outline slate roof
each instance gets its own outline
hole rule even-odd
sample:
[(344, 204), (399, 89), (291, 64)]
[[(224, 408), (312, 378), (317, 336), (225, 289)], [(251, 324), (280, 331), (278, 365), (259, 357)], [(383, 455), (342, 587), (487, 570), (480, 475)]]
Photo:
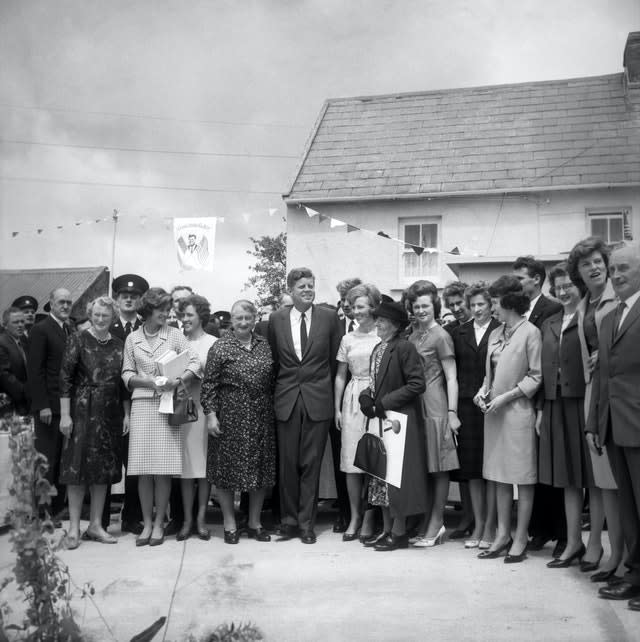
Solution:
[(305, 150), (299, 170), (285, 201), (302, 202), (360, 199), (404, 198), (461, 193), (503, 192), (550, 188), (640, 184), (640, 91), (635, 84), (625, 91), (622, 73), (595, 77), (470, 88), (451, 89), (409, 94), (333, 99), (326, 101)]
[(106, 280), (105, 294), (108, 289), (108, 277), (103, 276), (109, 269), (103, 266), (97, 267), (37, 269), (19, 270), (0, 270), (0, 310), (6, 309), (18, 296), (25, 295), (33, 296), (39, 303), (38, 312), (42, 312), (44, 304), (48, 301), (50, 292), (56, 288), (65, 288), (70, 291), (74, 302), (78, 301), (87, 290), (99, 279)]

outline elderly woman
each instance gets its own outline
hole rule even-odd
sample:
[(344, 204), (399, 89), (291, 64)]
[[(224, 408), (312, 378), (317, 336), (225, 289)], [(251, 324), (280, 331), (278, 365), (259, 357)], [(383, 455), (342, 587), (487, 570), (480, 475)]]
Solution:
[(86, 486), (89, 486), (91, 498), (89, 526), (81, 538), (109, 544), (116, 543), (116, 539), (105, 531), (101, 522), (107, 487), (120, 481), (122, 473), (122, 435), (129, 430), (129, 402), (124, 399), (120, 377), (123, 357), (123, 345), (121, 340), (110, 334), (109, 328), (117, 313), (115, 303), (108, 297), (98, 297), (87, 307), (92, 326), (68, 338), (60, 372), (61, 392), (61, 409), (60, 430), (65, 437), (61, 458), (60, 482), (67, 485), (70, 525), (66, 540), (67, 548), (74, 549), (79, 545), (80, 516)]
[(224, 520), (224, 541), (228, 544), (238, 544), (240, 533), (236, 524), (234, 508), (234, 491), (249, 491), (248, 538), (260, 541), (270, 541), (270, 536), (262, 526), (260, 517), (266, 490), (275, 484), (275, 424), (273, 406), (274, 366), (270, 346), (264, 338), (254, 333), (257, 311), (252, 302), (241, 300), (233, 304), (231, 311), (231, 331), (215, 343), (209, 351), (201, 394), (201, 402), (205, 413), (209, 437), (207, 476), (210, 482), (215, 485)]
[[(483, 477), (495, 485), (498, 527), (496, 538), (488, 550), (483, 551), (477, 556), (482, 559), (496, 558), (506, 551), (505, 563), (517, 563), (526, 560), (527, 532), (533, 504), (534, 490), (537, 479), (537, 459), (535, 425), (536, 414), (532, 400), (541, 383), (541, 339), (539, 330), (523, 317), (529, 307), (529, 300), (517, 278), (512, 276), (501, 276), (489, 289), (496, 318), (503, 324), (491, 332), (488, 342), (485, 380), (473, 400), (485, 414), (484, 435)], [(514, 484), (518, 484), (518, 500), (516, 535), (511, 539), (511, 514)]]
[[(459, 481), (468, 482), (473, 518), (473, 531), (465, 531), (471, 535), (465, 542), (465, 548), (488, 548), (493, 540), (495, 527), (495, 496), (486, 492), (486, 484), (483, 478), (484, 416), (472, 400), (484, 380), (488, 340), (492, 331), (500, 325), (491, 315), (491, 300), (487, 283), (477, 282), (468, 287), (465, 292), (466, 305), (473, 318), (457, 326), (451, 331), (456, 361), (459, 393), (458, 406), (458, 414), (461, 424), (458, 434), (458, 455), (460, 466), (454, 477)], [(457, 529), (469, 528), (468, 524), (462, 524)]]
[(460, 424), (457, 413), (458, 405), (458, 384), (453, 342), (450, 335), (436, 322), (442, 308), (435, 284), (428, 282), (408, 288), (408, 299), (416, 324), (409, 340), (416, 348), (421, 358), (425, 378), (426, 388), (422, 396), (424, 429), (428, 471), (433, 481), (434, 492), (431, 508), (423, 517), (417, 536), (412, 542), (413, 547), (431, 547), (442, 543), (446, 532), (444, 524), (444, 510), (449, 488), (449, 471), (459, 468), (455, 440)]
[[(200, 366), (197, 354), (189, 352), (188, 366), (178, 378), (166, 380), (162, 379), (157, 361), (166, 351), (173, 350), (177, 355), (189, 350), (189, 344), (181, 331), (166, 324), (171, 306), (171, 296), (164, 289), (153, 287), (142, 296), (139, 313), (143, 320), (143, 324), (126, 338), (122, 379), (131, 391), (131, 410), (129, 451), (127, 475), (139, 475), (138, 487), (143, 518), (143, 530), (136, 540), (136, 546), (150, 545), (155, 546), (164, 543), (164, 524), (169, 498), (172, 476), (182, 476), (182, 429), (169, 425), (169, 415), (159, 412), (161, 396), (163, 392), (173, 392), (180, 382), (187, 384), (197, 376)], [(153, 511), (155, 502), (155, 518)]]
[[(380, 293), (373, 284), (358, 284), (347, 293), (346, 298), (355, 319), (359, 327), (343, 336), (337, 355), (338, 366), (334, 387), (335, 421), (337, 429), (341, 431), (341, 450), (340, 469), (345, 473), (351, 511), (351, 520), (343, 536), (343, 541), (351, 541), (358, 538), (358, 532), (362, 524), (362, 471), (353, 464), (358, 441), (365, 431), (366, 419), (360, 410), (358, 402), (359, 395), (369, 384), (369, 367), (372, 350), (380, 340), (376, 331), (372, 312), (380, 304)], [(350, 376), (347, 384), (347, 372)]]
[(197, 502), (196, 533), (200, 539), (207, 540), (211, 537), (205, 523), (206, 508), (210, 492), (210, 485), (206, 477), (206, 465), (208, 437), (205, 419), (200, 401), (201, 382), (209, 351), (217, 339), (205, 331), (211, 315), (210, 305), (206, 298), (198, 295), (191, 295), (180, 302), (180, 312), (182, 319), (183, 329), (191, 351), (197, 355), (200, 365), (197, 379), (192, 380), (190, 391), (198, 410), (198, 420), (182, 425), (182, 472), (181, 487), (184, 512), (184, 522), (176, 538), (179, 542), (189, 538), (192, 532), (192, 522), (195, 484), (197, 486)]
[[(577, 243), (571, 251), (567, 261), (569, 277), (578, 287), (586, 289), (586, 294), (577, 306), (578, 322), (578, 333), (586, 385), (585, 392), (585, 416), (589, 409), (592, 386), (592, 375), (598, 353), (598, 339), (601, 321), (618, 304), (608, 277), (609, 250), (601, 238), (589, 237)], [(590, 577), (594, 582), (603, 582), (612, 578), (623, 557), (623, 539), (616, 484), (614, 480), (606, 450), (596, 448), (591, 435), (587, 433), (595, 487), (589, 489), (590, 533), (586, 551), (580, 567), (583, 572), (589, 572), (597, 569), (603, 554), (601, 541), (605, 515), (611, 552), (604, 569)]]
[(361, 409), (371, 425), (386, 417), (386, 411), (396, 411), (407, 415), (405, 446), (400, 489), (371, 476), (368, 490), (369, 502), (382, 508), (384, 528), (383, 533), (365, 540), (364, 545), (379, 551), (390, 551), (408, 547), (409, 543), (406, 531), (406, 516), (424, 513), (427, 508), (426, 465), (421, 396), (425, 389), (425, 381), (420, 357), (412, 344), (401, 338), (401, 334), (409, 323), (407, 312), (402, 304), (382, 302), (373, 312), (379, 341), (372, 352), (370, 366), (370, 386), (360, 393), (359, 400)]
[(578, 332), (578, 319), (576, 311), (580, 298), (580, 291), (570, 279), (566, 263), (559, 263), (549, 273), (550, 283), (563, 306), (563, 310), (546, 319), (542, 327), (542, 342), (541, 363), (543, 378), (543, 387), (540, 392), (536, 422), (536, 431), (539, 436), (539, 483), (563, 489), (567, 529), (567, 545), (560, 557), (547, 563), (548, 568), (564, 568), (570, 566), (573, 560), (584, 557), (585, 551), (581, 536), (581, 519), (583, 500), (583, 489), (593, 487), (593, 477), (587, 443), (585, 437), (584, 396), (585, 384)]

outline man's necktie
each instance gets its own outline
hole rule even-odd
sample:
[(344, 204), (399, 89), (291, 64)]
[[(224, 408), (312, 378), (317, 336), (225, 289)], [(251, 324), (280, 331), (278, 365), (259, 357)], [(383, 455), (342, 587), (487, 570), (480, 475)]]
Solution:
[(626, 303), (621, 301), (618, 305), (614, 318), (614, 335), (613, 333), (614, 339), (618, 335), (621, 325), (621, 321), (624, 311), (626, 307)]
[(307, 332), (306, 318), (305, 313), (302, 313), (300, 323), (300, 335), (301, 355), (304, 355), (308, 337)]
[(125, 332), (125, 337), (126, 337), (131, 333), (132, 329), (132, 325), (130, 321), (127, 321), (124, 328)]
[(65, 334), (66, 337), (69, 337), (71, 333), (70, 330), (69, 326), (65, 323), (63, 323), (63, 330)]
[(355, 328), (355, 324), (354, 320), (351, 320), (348, 326), (348, 332), (352, 332)]

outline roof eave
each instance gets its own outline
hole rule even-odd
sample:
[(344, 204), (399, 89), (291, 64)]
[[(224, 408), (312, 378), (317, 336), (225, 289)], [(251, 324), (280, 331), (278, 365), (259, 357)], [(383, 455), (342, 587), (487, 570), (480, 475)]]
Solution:
[(287, 205), (323, 203), (341, 203), (375, 201), (412, 200), (428, 200), (453, 197), (473, 197), (493, 195), (512, 194), (558, 191), (589, 190), (619, 188), (629, 188), (640, 187), (640, 182), (631, 182), (627, 183), (601, 183), (570, 185), (547, 186), (481, 190), (466, 190), (443, 192), (433, 192), (406, 194), (388, 194), (333, 197), (291, 197), (283, 194), (283, 199)]

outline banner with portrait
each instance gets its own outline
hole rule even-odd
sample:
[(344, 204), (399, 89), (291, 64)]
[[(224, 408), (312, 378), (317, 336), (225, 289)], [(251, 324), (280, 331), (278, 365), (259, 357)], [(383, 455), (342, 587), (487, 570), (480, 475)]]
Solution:
[(207, 218), (174, 218), (174, 238), (179, 266), (181, 271), (213, 271), (213, 265), (215, 241), (216, 221), (215, 217)]

